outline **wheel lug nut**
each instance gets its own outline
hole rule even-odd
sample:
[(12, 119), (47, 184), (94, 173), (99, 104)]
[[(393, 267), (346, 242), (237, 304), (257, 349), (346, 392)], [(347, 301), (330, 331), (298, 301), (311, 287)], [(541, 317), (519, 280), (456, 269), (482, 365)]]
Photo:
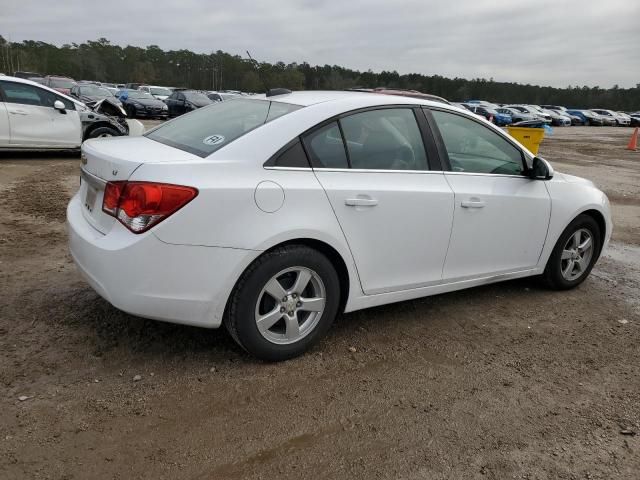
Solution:
[(301, 307), (302, 305), (302, 303), (301, 302), (297, 302), (297, 307)]
[(286, 302), (288, 298), (287, 297), (286, 295), (285, 297), (283, 297), (282, 301), (285, 302)]
[(280, 313), (284, 313), (285, 312), (285, 308), (283, 307), (280, 308)]
[(293, 298), (296, 298), (297, 296), (296, 292), (295, 294), (294, 292), (292, 295)]

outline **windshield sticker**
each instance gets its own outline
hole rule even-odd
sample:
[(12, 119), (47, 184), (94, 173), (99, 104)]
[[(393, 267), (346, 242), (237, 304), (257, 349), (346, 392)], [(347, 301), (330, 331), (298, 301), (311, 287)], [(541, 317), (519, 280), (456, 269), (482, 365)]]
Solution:
[(203, 143), (206, 145), (218, 145), (224, 142), (226, 138), (222, 135), (212, 135), (203, 139)]

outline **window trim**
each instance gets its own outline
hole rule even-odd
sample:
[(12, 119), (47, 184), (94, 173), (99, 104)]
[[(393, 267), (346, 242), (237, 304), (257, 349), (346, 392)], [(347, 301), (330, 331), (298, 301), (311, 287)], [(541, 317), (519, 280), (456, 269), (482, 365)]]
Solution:
[[(470, 175), (493, 176), (516, 178), (527, 178), (530, 168), (527, 161), (528, 157), (524, 151), (508, 136), (502, 132), (498, 132), (484, 125), (481, 120), (459, 112), (437, 107), (427, 106), (421, 107), (429, 120), (430, 125), (437, 142), (439, 151), (442, 159), (446, 160), (447, 173), (459, 175)], [(432, 111), (438, 111), (462, 117), (477, 123), (484, 128), (492, 132), (502, 138), (514, 147), (520, 154), (523, 167), (523, 171), (520, 175), (500, 174), (477, 172), (453, 172), (447, 150), (439, 128), (435, 119), (432, 114)]]

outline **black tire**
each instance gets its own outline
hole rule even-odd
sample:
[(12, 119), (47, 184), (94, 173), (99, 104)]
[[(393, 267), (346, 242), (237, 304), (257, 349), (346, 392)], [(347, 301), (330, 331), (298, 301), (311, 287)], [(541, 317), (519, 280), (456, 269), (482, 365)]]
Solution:
[(93, 130), (89, 133), (88, 138), (108, 137), (117, 136), (121, 136), (120, 132), (113, 128), (104, 126), (105, 127), (99, 127)]
[[(544, 284), (551, 289), (560, 290), (564, 290), (574, 288), (584, 281), (589, 275), (601, 252), (601, 232), (598, 223), (590, 215), (582, 214), (575, 218), (563, 232), (557, 242), (551, 254), (541, 278)], [(562, 273), (562, 253), (566, 244), (572, 235), (580, 229), (584, 229), (590, 232), (593, 244), (593, 250), (587, 268), (581, 273), (579, 277), (572, 280), (566, 279)]]
[[(318, 251), (302, 245), (289, 245), (274, 249), (255, 260), (240, 277), (229, 300), (225, 314), (224, 323), (231, 336), (241, 347), (254, 356), (267, 361), (282, 361), (301, 355), (324, 336), (336, 317), (340, 302), (340, 294), (339, 277), (331, 261), (324, 255)], [(295, 267), (302, 267), (310, 269), (320, 277), (326, 291), (324, 309), (312, 330), (295, 343), (279, 344), (271, 342), (259, 331), (255, 317), (257, 304), (261, 293), (266, 284), (281, 271)]]
[(135, 119), (136, 117), (136, 111), (135, 107), (128, 105), (126, 108), (126, 110), (128, 118)]

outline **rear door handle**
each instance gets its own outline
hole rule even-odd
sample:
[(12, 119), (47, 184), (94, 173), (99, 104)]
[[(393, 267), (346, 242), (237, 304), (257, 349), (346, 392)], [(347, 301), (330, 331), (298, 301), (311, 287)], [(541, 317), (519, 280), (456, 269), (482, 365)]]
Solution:
[(474, 200), (462, 201), (461, 203), (461, 207), (464, 208), (484, 208), (486, 205), (484, 201), (473, 199)]
[(350, 206), (375, 206), (378, 204), (378, 200), (370, 198), (347, 198), (349, 199), (345, 199), (345, 205)]

